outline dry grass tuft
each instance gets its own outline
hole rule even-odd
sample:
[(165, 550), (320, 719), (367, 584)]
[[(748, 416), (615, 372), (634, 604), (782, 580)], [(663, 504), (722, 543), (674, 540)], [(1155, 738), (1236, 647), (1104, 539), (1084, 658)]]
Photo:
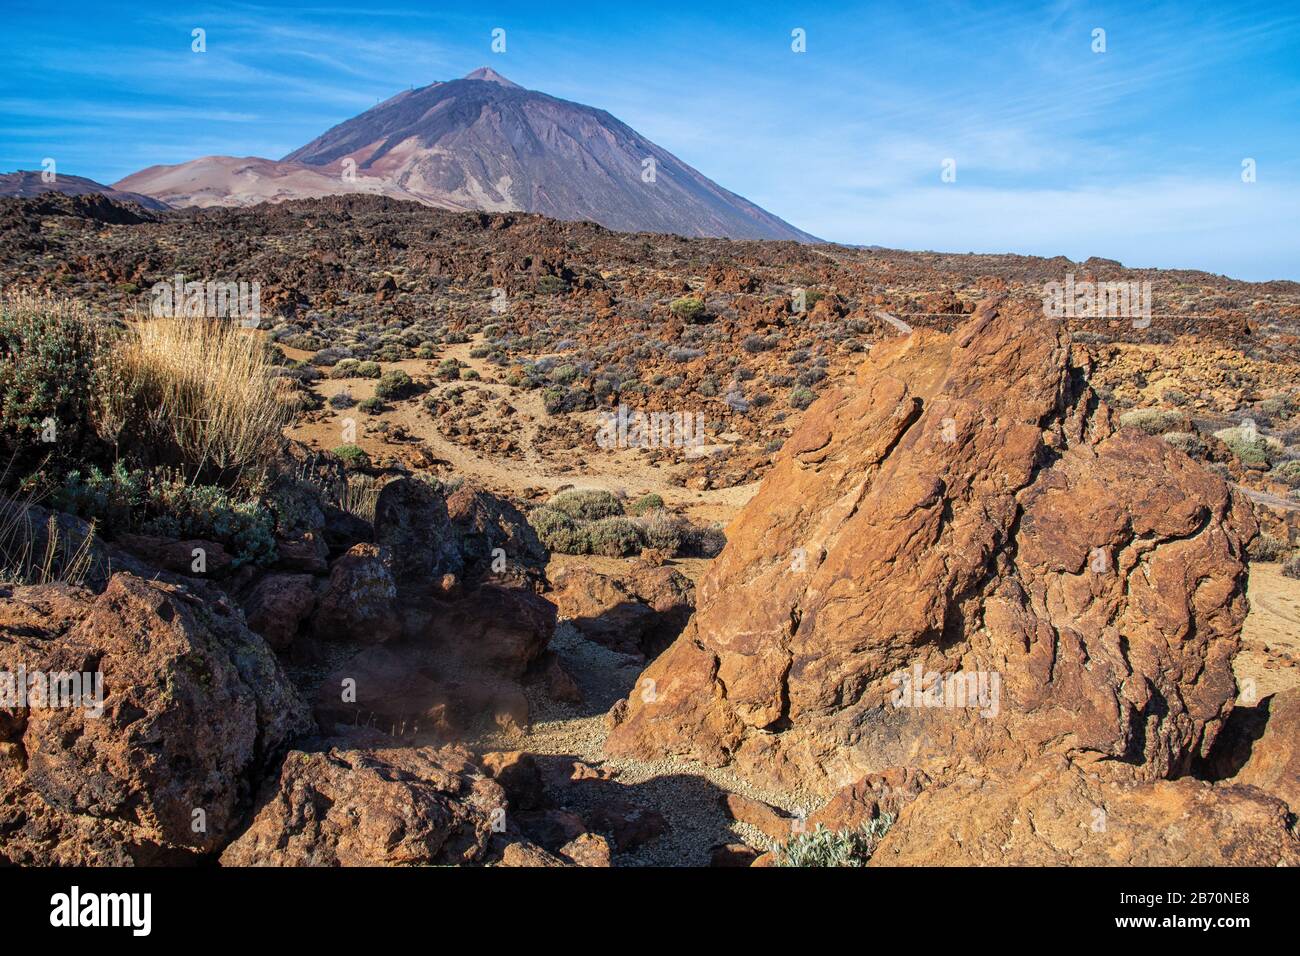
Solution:
[(212, 468), (224, 471), (249, 467), (268, 455), (294, 414), (272, 372), (273, 366), (260, 338), (225, 321), (197, 318), (147, 319), (130, 325), (112, 351), (113, 374), (119, 386), (109, 394), (104, 424), (115, 437), (142, 429), (156, 438), (173, 443), (187, 464), (197, 470)]

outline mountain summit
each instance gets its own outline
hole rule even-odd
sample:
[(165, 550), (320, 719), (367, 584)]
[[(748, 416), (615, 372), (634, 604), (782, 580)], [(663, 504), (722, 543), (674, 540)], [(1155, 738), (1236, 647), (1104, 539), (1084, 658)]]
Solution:
[(356, 192), (377, 193), (448, 209), (533, 212), (564, 220), (593, 220), (611, 229), (736, 238), (818, 240), (712, 181), (605, 111), (523, 88), (486, 66), (461, 78), (404, 91), (329, 130), (278, 161), (255, 158), (207, 157), (177, 166), (155, 166), (127, 177), (115, 185), (178, 205), (246, 205), (258, 202)]

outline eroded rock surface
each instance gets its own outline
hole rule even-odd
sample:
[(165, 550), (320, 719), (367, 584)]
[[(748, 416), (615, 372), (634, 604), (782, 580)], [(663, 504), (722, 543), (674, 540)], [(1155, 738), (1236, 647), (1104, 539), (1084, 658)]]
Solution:
[(216, 851), (233, 836), (250, 804), (257, 775), (267, 770), (293, 737), (313, 730), (310, 715), (265, 642), (247, 629), (232, 606), (174, 585), (116, 574), (101, 595), (59, 584), (14, 588), (0, 604), (0, 672), (102, 673), (103, 711), (97, 717), (90, 706), (33, 706), (0, 710), (0, 858), (17, 863), (116, 865), (185, 862)]
[[(677, 753), (727, 765), (757, 782), (829, 793), (870, 773), (906, 766), (937, 777), (960, 772), (1009, 774), (1050, 754), (1129, 780), (1152, 780), (1181, 774), (1209, 747), (1231, 707), (1236, 688), (1230, 666), (1246, 611), (1244, 552), (1255, 527), (1247, 506), (1219, 479), (1164, 442), (1124, 429), (1088, 386), (1065, 332), (1029, 308), (987, 305), (954, 334), (922, 331), (879, 345), (851, 387), (831, 388), (806, 414), (757, 494), (728, 528), (728, 545), (698, 586), (698, 610), (684, 634), (642, 674), (638, 692), (616, 710), (608, 751), (654, 759)], [(971, 697), (951, 696), (956, 706), (924, 706), (931, 673)], [(895, 701), (914, 672), (922, 678), (900, 707)]]

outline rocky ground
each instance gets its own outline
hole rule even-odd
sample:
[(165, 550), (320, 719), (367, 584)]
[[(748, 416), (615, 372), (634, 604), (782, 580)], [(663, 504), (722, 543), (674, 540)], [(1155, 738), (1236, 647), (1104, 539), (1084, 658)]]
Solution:
[[(296, 414), (276, 463), (273, 494), (294, 498), (297, 522), (277, 530), (275, 563), (189, 573), (190, 542), (138, 535), (98, 541), (85, 587), (12, 585), (0, 597), (3, 664), (103, 663), (109, 687), (109, 719), (0, 711), (0, 855), (16, 863), (750, 865), (804, 830), (893, 820), (873, 863), (1297, 863), (1295, 703), (1300, 692), (1300, 581), (1282, 570), (1300, 544), (1300, 285), (1012, 256), (960, 256), (633, 235), (517, 214), (452, 214), (364, 197), (161, 214), (89, 197), (48, 196), (0, 203), (0, 284), (70, 295), (119, 318), (148, 310), (150, 285), (176, 275), (262, 282), (263, 336)], [(1156, 316), (1148, 329), (1115, 319), (1054, 323), (1042, 317), (1041, 286), (1070, 271), (1078, 278), (1152, 282)], [(893, 675), (918, 663), (938, 674), (999, 672), (1005, 681), (999, 715), (974, 721), (966, 710), (890, 707)], [(537, 517), (572, 489), (607, 491), (640, 541), (573, 548)], [(602, 448), (600, 414), (619, 407), (702, 414), (705, 439), (693, 448)], [(723, 554), (650, 538), (654, 514), (679, 537), (726, 526)]]

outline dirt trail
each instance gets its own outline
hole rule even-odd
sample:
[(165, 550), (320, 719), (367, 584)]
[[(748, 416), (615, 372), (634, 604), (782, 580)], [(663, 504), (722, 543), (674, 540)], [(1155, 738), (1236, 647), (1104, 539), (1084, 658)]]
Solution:
[[(448, 474), (469, 478), (489, 490), (519, 498), (529, 489), (541, 488), (550, 493), (569, 486), (600, 488), (633, 496), (652, 492), (660, 495), (668, 505), (702, 521), (728, 521), (757, 491), (757, 483), (702, 491), (683, 488), (671, 480), (673, 465), (647, 462), (644, 452), (634, 449), (605, 450), (596, 445), (597, 416), (594, 412), (572, 416), (591, 431), (590, 447), (547, 458), (537, 446), (539, 432), (549, 419), (540, 390), (525, 390), (494, 381), (501, 370), (480, 358), (469, 357), (477, 340), (449, 347), (435, 360), (412, 359), (383, 365), (385, 372), (396, 367), (417, 379), (430, 380), (438, 361), (454, 357), (479, 374), (482, 380), (462, 383), (510, 403), (523, 432), (519, 441), (524, 459), (490, 456), (442, 436), (434, 418), (420, 405), (423, 397), (395, 402), (390, 409), (372, 414), (353, 407), (302, 421), (288, 432), (290, 437), (327, 450), (343, 444), (342, 431), (346, 419), (356, 422), (356, 443), (374, 458), (401, 454), (404, 445), (386, 442), (374, 426), (382, 421), (401, 427), (442, 463)], [(359, 378), (322, 379), (313, 387), (325, 400), (347, 390), (358, 403), (374, 395), (376, 380)], [(303, 358), (311, 354), (285, 349), (290, 358)]]

